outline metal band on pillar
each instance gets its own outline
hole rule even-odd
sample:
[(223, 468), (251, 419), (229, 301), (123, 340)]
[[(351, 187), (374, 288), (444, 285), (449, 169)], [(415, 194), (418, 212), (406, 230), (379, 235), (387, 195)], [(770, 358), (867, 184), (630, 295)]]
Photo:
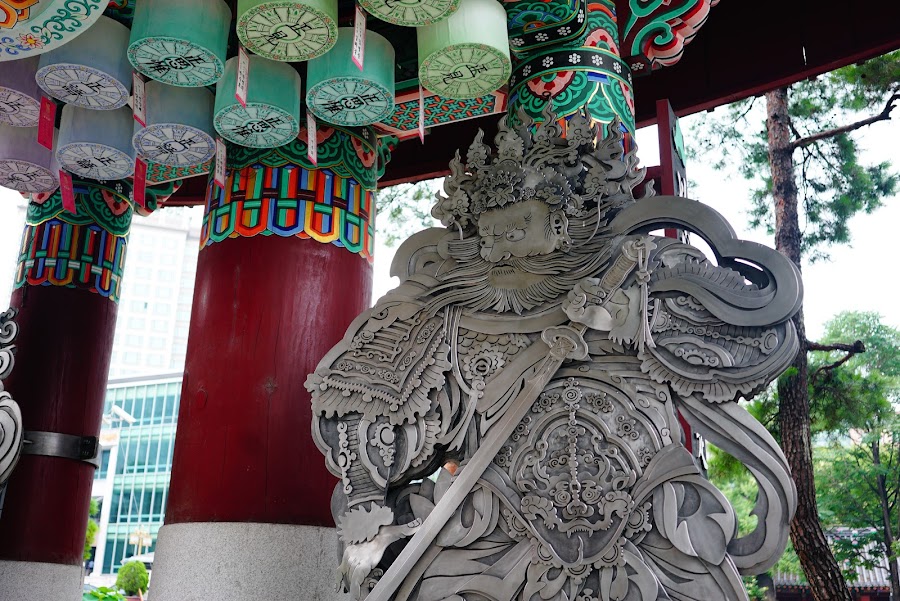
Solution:
[(56, 457), (84, 462), (99, 469), (99, 438), (95, 436), (77, 436), (53, 432), (25, 431), (24, 436), (24, 445), (22, 451), (22, 455), (36, 455), (48, 457)]

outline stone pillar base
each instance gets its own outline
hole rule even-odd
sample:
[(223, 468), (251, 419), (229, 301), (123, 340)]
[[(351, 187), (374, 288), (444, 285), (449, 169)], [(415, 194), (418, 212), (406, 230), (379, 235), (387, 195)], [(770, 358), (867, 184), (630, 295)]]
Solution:
[(0, 600), (27, 599), (43, 599), (76, 600), (81, 598), (83, 578), (83, 568), (79, 565), (70, 565), (0, 560)]
[(302, 599), (306, 601), (348, 601), (350, 596), (335, 593), (337, 557), (337, 534), (334, 528), (256, 523), (188, 523), (163, 526), (159, 533), (150, 587), (150, 596), (153, 601), (243, 601), (249, 599)]

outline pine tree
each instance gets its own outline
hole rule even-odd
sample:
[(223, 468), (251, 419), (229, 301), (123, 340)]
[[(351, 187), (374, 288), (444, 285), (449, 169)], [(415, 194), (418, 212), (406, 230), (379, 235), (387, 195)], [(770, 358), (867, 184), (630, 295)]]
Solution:
[[(710, 118), (693, 133), (700, 142), (702, 155), (715, 156), (719, 167), (736, 160), (743, 175), (758, 185), (753, 191), (752, 225), (766, 227), (774, 237), (776, 248), (800, 267), (803, 257), (813, 261), (827, 258), (828, 246), (850, 241), (849, 219), (860, 212), (871, 213), (896, 190), (898, 180), (887, 162), (863, 166), (853, 132), (890, 119), (892, 110), (900, 97), (900, 53), (895, 52), (797, 84), (767, 92), (763, 99), (765, 115), (761, 116), (759, 97), (727, 106), (724, 117)], [(777, 382), (778, 432), (797, 487), (799, 507), (791, 526), (791, 540), (817, 601), (850, 601), (851, 597), (819, 522), (813, 475), (809, 386), (809, 352), (840, 351), (855, 355), (863, 346), (852, 342), (821, 344), (807, 340), (802, 309), (794, 319), (802, 347), (790, 370)]]

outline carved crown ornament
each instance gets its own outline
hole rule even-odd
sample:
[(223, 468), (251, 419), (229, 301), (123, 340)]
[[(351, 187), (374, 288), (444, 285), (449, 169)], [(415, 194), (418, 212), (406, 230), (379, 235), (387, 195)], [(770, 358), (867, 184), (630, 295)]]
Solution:
[(18, 333), (18, 326), (13, 320), (16, 315), (15, 309), (10, 309), (0, 315), (0, 489), (4, 485), (16, 464), (21, 453), (23, 442), (23, 436), (22, 417), (18, 406), (9, 392), (4, 389), (3, 382), (11, 373), (15, 362), (15, 349), (14, 342)]
[(543, 121), (537, 125), (522, 109), (517, 116), (517, 125), (510, 125), (508, 119), (501, 120), (495, 141), (496, 152), (483, 142), (483, 131), (479, 132), (468, 150), (465, 162), (461, 161), (458, 151), (450, 165), (451, 175), (445, 179), (444, 189), (446, 196), (440, 196), (432, 212), (445, 226), (464, 228), (477, 222), (478, 216), (488, 211), (531, 199), (538, 200), (570, 217), (583, 217), (590, 206), (619, 207), (634, 199), (633, 190), (644, 178), (644, 170), (637, 167), (638, 161), (634, 148), (626, 154), (623, 148), (622, 122), (616, 118), (606, 126), (606, 136), (599, 136), (600, 127), (592, 122), (586, 109), (572, 116), (564, 133), (549, 104), (544, 108)]
[[(306, 381), (312, 396), (313, 436), (331, 472), (340, 479), (331, 503), (342, 550), (338, 586), (367, 601), (433, 601), (479, 599), (502, 601), (630, 601), (748, 599), (739, 576), (765, 572), (782, 553), (797, 499), (785, 459), (769, 433), (735, 401), (763, 388), (789, 365), (799, 347), (791, 319), (803, 296), (798, 270), (775, 250), (739, 239), (718, 213), (690, 199), (635, 194), (644, 178), (633, 149), (625, 153), (619, 123), (596, 127), (585, 110), (562, 125), (549, 110), (539, 125), (520, 114), (515, 126), (502, 122), (493, 149), (478, 135), (463, 159), (457, 154), (432, 213), (444, 224), (413, 235), (398, 249), (391, 271), (402, 283), (356, 320)], [(738, 537), (735, 509), (707, 479), (682, 444), (678, 413), (701, 435), (748, 466), (759, 484), (754, 532)], [(703, 238), (714, 252), (713, 258), (684, 242), (650, 234), (665, 227), (678, 227)]]

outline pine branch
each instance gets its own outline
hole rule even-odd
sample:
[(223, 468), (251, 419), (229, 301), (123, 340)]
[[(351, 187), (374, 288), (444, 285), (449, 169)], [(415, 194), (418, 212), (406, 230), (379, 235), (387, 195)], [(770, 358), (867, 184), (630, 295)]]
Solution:
[(862, 340), (858, 340), (851, 344), (840, 343), (828, 344), (823, 344), (806, 340), (806, 347), (808, 351), (819, 351), (823, 352), (842, 351), (848, 353), (839, 360), (833, 363), (819, 367), (811, 374), (810, 379), (813, 380), (823, 371), (831, 371), (844, 364), (855, 355), (866, 352), (866, 348)]
[(748, 102), (747, 107), (735, 120), (735, 122), (740, 121), (745, 121), (747, 116), (754, 106), (757, 100), (761, 96), (755, 96)]
[(848, 133), (880, 121), (891, 120), (891, 113), (894, 108), (894, 103), (900, 99), (900, 93), (894, 93), (888, 100), (884, 108), (880, 113), (850, 124), (828, 130), (792, 141), (788, 146), (789, 151), (808, 146), (822, 140), (834, 137), (841, 134)]

